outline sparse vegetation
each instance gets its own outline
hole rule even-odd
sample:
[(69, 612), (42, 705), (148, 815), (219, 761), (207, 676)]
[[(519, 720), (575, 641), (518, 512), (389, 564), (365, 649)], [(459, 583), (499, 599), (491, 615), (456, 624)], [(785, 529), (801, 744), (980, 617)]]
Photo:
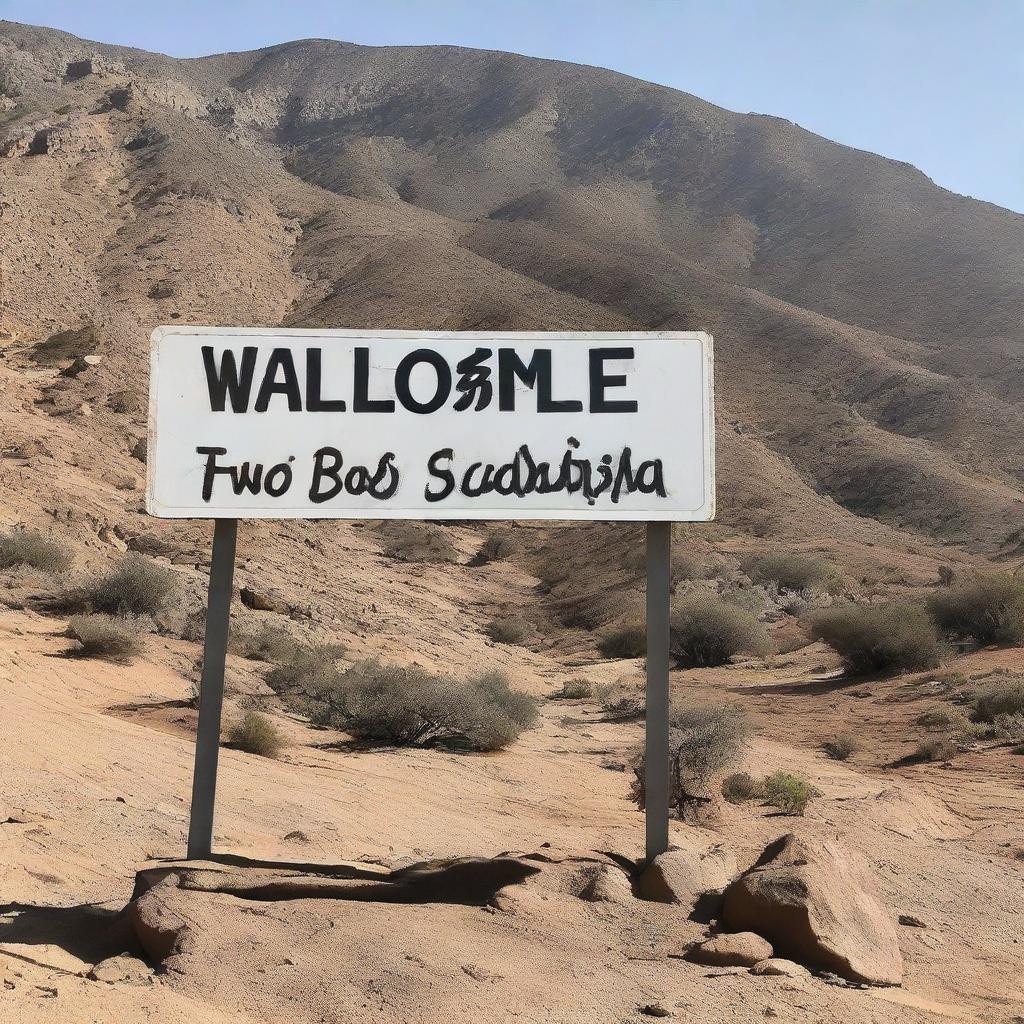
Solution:
[(399, 561), (429, 563), (456, 563), (459, 557), (458, 553), (447, 533), (441, 528), (430, 523), (409, 521), (390, 521), (382, 524), (379, 528), (385, 555)]
[(177, 574), (135, 553), (128, 553), (110, 571), (69, 591), (64, 602), (67, 607), (124, 617), (156, 614), (168, 604), (177, 591), (178, 581)]
[(992, 723), (1002, 716), (1024, 715), (1024, 677), (1007, 674), (995, 677), (975, 691), (971, 700), (971, 717), (973, 721), (981, 723)]
[(530, 623), (522, 617), (513, 616), (491, 619), (486, 628), (486, 632), (489, 638), (495, 642), (509, 644), (520, 644), (533, 632)]
[(572, 700), (588, 698), (594, 696), (594, 686), (590, 681), (584, 678), (575, 678), (565, 682), (561, 689), (551, 694), (551, 699), (561, 699)]
[(1006, 573), (973, 579), (957, 586), (951, 586), (933, 594), (929, 600), (929, 608), (940, 628), (949, 635), (973, 638), (978, 644), (1012, 646), (1024, 642), (1024, 579)]
[(117, 663), (129, 663), (133, 657), (142, 652), (143, 645), (138, 624), (125, 619), (119, 619), (103, 614), (84, 614), (73, 616), (69, 621), (67, 635), (79, 642), (80, 648), (77, 654), (87, 658), (98, 658)]
[(623, 689), (619, 686), (604, 684), (596, 690), (596, 694), (601, 703), (606, 719), (612, 721), (632, 721), (645, 718), (646, 713), (646, 701), (645, 690), (638, 688)]
[(316, 722), (346, 731), (359, 740), (403, 746), (439, 744), (489, 752), (506, 746), (537, 721), (537, 699), (512, 688), (506, 674), (490, 670), (463, 681), (435, 675), (415, 666), (405, 667), (372, 660), (360, 661), (346, 671), (321, 680), (310, 695), (313, 717)]
[(741, 653), (764, 657), (770, 653), (771, 646), (766, 632), (753, 615), (725, 601), (717, 595), (705, 593), (693, 593), (677, 602), (671, 617), (671, 651), (679, 665), (687, 667), (704, 667), (724, 664), (734, 655)]
[(764, 785), (747, 772), (739, 772), (728, 775), (724, 778), (721, 785), (721, 791), (724, 798), (730, 803), (737, 804), (764, 798)]
[(959, 749), (953, 737), (949, 735), (942, 735), (938, 736), (928, 737), (921, 740), (914, 752), (913, 759), (918, 761), (945, 762), (952, 760), (957, 753)]
[(841, 586), (843, 580), (837, 569), (822, 558), (798, 552), (768, 554), (749, 559), (743, 565), (743, 569), (755, 583), (776, 585), (780, 590), (799, 592), (814, 589), (835, 593)]
[(267, 683), (279, 694), (294, 691), (307, 694), (317, 692), (323, 685), (336, 679), (340, 674), (335, 662), (345, 654), (345, 646), (341, 644), (316, 643), (308, 646), (300, 645), (283, 661), (274, 667), (266, 676)]
[[(679, 817), (684, 817), (693, 806), (711, 800), (710, 781), (738, 756), (748, 733), (748, 723), (742, 709), (736, 705), (724, 704), (673, 709), (670, 724), (669, 752), (670, 756), (670, 805)], [(642, 810), (645, 806), (645, 756), (642, 750), (633, 760), (634, 781), (631, 790), (631, 797)]]
[(820, 791), (800, 776), (782, 771), (777, 771), (763, 780), (764, 800), (787, 815), (802, 815), (813, 798), (820, 795)]
[(49, 573), (58, 573), (69, 569), (73, 559), (70, 548), (65, 545), (46, 536), (36, 529), (16, 529), (0, 534), (0, 570), (21, 566), (27, 566)]
[(476, 555), (477, 564), (484, 564), (509, 558), (516, 554), (520, 551), (520, 545), (513, 532), (507, 529), (497, 529), (489, 532), (485, 537)]
[(289, 663), (299, 651), (300, 646), (294, 635), (287, 628), (264, 622), (255, 633), (235, 629), (231, 634), (229, 642), (231, 651), (251, 660), (276, 663)]
[(856, 737), (848, 733), (840, 733), (833, 738), (825, 740), (822, 744), (822, 748), (829, 757), (835, 760), (846, 761), (860, 749), (860, 744)]
[(264, 715), (250, 709), (246, 711), (243, 717), (230, 728), (228, 736), (230, 745), (245, 752), (272, 759), (279, 757), (284, 745), (284, 737), (278, 728)]
[(940, 731), (944, 732), (957, 731), (967, 728), (968, 723), (967, 715), (961, 708), (942, 706), (936, 706), (922, 712), (915, 720), (917, 725), (930, 731)]
[(883, 605), (850, 605), (821, 612), (812, 620), (811, 632), (815, 639), (823, 640), (840, 654), (850, 672), (857, 673), (912, 671), (932, 667), (938, 663), (942, 650), (935, 627), (924, 608), (913, 604), (888, 603)]
[(630, 659), (644, 656), (646, 652), (646, 625), (644, 621), (639, 619), (630, 619), (613, 628), (598, 641), (598, 649), (605, 658)]

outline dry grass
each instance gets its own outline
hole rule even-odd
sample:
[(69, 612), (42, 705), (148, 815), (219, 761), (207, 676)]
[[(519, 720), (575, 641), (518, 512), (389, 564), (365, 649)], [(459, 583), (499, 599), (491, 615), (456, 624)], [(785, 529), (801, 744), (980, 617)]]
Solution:
[(721, 791), (724, 798), (730, 803), (737, 804), (764, 798), (764, 790), (763, 783), (757, 780), (747, 772), (739, 772), (728, 775), (724, 778), (721, 785)]
[(605, 658), (630, 659), (642, 657), (646, 654), (646, 622), (642, 619), (630, 619), (615, 627), (598, 640), (598, 649)]
[(69, 621), (67, 635), (79, 642), (80, 648), (76, 653), (81, 657), (96, 658), (123, 664), (128, 663), (143, 650), (142, 631), (138, 624), (126, 619), (117, 618), (103, 614), (85, 614), (73, 616)]
[(561, 689), (549, 695), (551, 699), (558, 699), (575, 700), (588, 698), (594, 696), (595, 690), (593, 683), (585, 678), (576, 678), (565, 681)]
[(274, 663), (286, 663), (291, 661), (299, 651), (300, 645), (294, 635), (286, 628), (269, 623), (262, 623), (254, 633), (238, 629), (232, 630), (229, 640), (229, 650), (251, 660)]
[(228, 738), (230, 745), (245, 752), (268, 758), (275, 759), (279, 756), (285, 744), (283, 734), (267, 717), (253, 710), (247, 710), (241, 720), (232, 725), (229, 731)]
[(164, 609), (176, 595), (178, 588), (177, 574), (136, 553), (127, 554), (107, 572), (68, 591), (63, 600), (65, 608), (123, 616), (154, 615)]
[(514, 616), (491, 619), (486, 628), (486, 632), (489, 638), (495, 642), (514, 645), (520, 644), (533, 633), (533, 629), (528, 621), (521, 617)]
[(861, 748), (860, 740), (848, 733), (841, 733), (822, 743), (822, 748), (829, 757), (835, 760), (846, 761)]
[(743, 565), (744, 570), (755, 583), (776, 585), (780, 590), (798, 592), (809, 590), (837, 591), (842, 586), (842, 577), (836, 568), (822, 558), (795, 552), (769, 554), (749, 559)]
[(458, 563), (459, 554), (448, 535), (443, 529), (430, 523), (409, 521), (389, 521), (380, 525), (378, 531), (382, 539), (383, 553), (388, 557), (405, 562), (434, 563)]
[(36, 530), (13, 530), (0, 535), (0, 570), (21, 566), (27, 566), (49, 573), (57, 573), (65, 571), (71, 566), (73, 558), (70, 548), (66, 545), (47, 536)]
[(960, 750), (953, 736), (947, 735), (928, 737), (920, 741), (913, 755), (913, 759), (918, 761), (941, 762), (951, 761)]

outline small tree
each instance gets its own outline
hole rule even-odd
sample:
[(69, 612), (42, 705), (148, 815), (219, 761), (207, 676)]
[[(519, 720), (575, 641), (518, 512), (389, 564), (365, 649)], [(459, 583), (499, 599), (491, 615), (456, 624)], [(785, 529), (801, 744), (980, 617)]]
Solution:
[[(748, 733), (748, 722), (741, 708), (735, 705), (707, 705), (687, 708), (674, 708), (671, 714), (669, 747), (670, 765), (669, 804), (679, 818), (685, 817), (697, 805), (712, 800), (711, 781), (739, 755)], [(645, 776), (646, 772), (645, 753), (641, 750), (634, 758), (632, 764), (634, 775), (630, 796), (642, 810), (646, 805)]]
[(848, 606), (822, 611), (811, 622), (811, 636), (832, 646), (842, 657), (849, 671), (856, 673), (911, 671), (933, 667), (938, 664), (942, 650), (935, 627), (924, 608), (911, 604), (888, 603), (884, 605)]
[(766, 632), (753, 615), (713, 594), (699, 592), (688, 595), (677, 602), (671, 616), (671, 650), (678, 664), (685, 667), (701, 667), (725, 664), (733, 655), (744, 653), (765, 657), (770, 652), (771, 646)]

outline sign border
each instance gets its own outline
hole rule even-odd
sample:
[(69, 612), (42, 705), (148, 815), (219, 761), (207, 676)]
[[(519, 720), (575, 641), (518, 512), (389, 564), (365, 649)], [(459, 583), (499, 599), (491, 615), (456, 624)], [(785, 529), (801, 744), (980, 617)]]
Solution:
[[(613, 522), (708, 522), (716, 517), (714, 364), (712, 336), (706, 332), (652, 331), (452, 331), (192, 326), (177, 324), (157, 326), (151, 333), (147, 457), (146, 513), (157, 518), (182, 520), (239, 519), (464, 521)], [(515, 515), (495, 515), (495, 509), (424, 508), (411, 515), (408, 509), (363, 509), (325, 508), (313, 514), (297, 509), (219, 509), (193, 506), (168, 508), (156, 501), (153, 468), (157, 449), (157, 394), (152, 385), (157, 376), (160, 344), (169, 335), (205, 335), (213, 336), (314, 338), (319, 337), (370, 340), (378, 338), (435, 342), (496, 340), (542, 342), (546, 340), (594, 343), (663, 340), (689, 340), (701, 343), (704, 444), (704, 504), (695, 510), (632, 510), (611, 508), (550, 510), (542, 509), (518, 509)]]

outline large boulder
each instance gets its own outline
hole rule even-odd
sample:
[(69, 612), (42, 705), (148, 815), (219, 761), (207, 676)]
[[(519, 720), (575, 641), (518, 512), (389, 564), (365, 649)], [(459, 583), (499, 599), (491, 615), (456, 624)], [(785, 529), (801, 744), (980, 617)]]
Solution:
[(903, 965), (895, 930), (864, 859), (834, 842), (806, 840), (790, 833), (768, 846), (756, 864), (725, 890), (722, 914), (723, 925), (731, 931), (754, 931), (772, 941), (776, 951), (815, 968), (831, 971), (847, 979), (878, 985), (896, 985), (902, 981)]
[(674, 848), (656, 857), (638, 877), (637, 892), (642, 898), (657, 902), (679, 904), (692, 908), (707, 901), (708, 896), (716, 898), (736, 874), (737, 866), (732, 854), (720, 844), (704, 848), (698, 847)]

